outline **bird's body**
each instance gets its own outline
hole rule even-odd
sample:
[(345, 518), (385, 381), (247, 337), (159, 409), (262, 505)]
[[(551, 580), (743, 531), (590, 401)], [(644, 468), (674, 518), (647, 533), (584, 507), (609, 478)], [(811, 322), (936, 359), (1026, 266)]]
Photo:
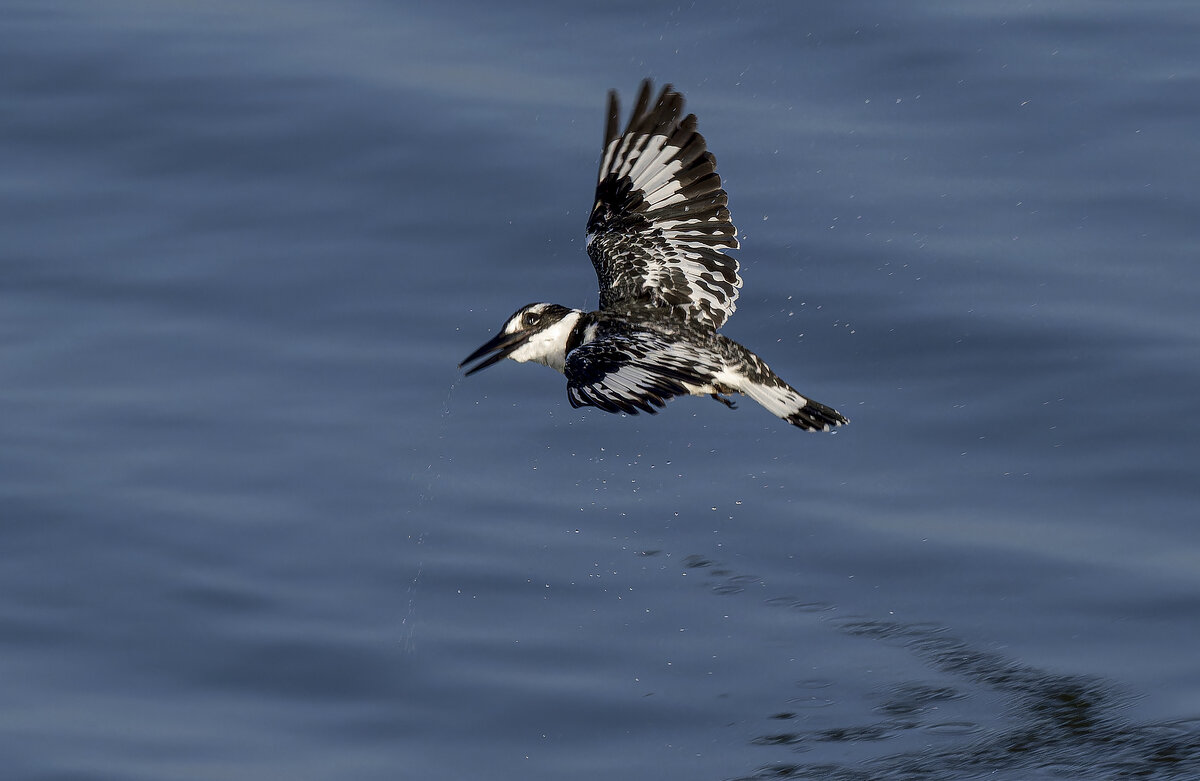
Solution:
[(683, 97), (666, 85), (655, 104), (650, 104), (650, 82), (645, 81), (625, 132), (617, 133), (618, 102), (610, 92), (605, 144), (594, 206), (588, 221), (588, 250), (600, 283), (600, 309), (590, 312), (544, 303), (527, 304), (510, 317), (499, 334), (464, 360), (463, 365), (492, 354), (466, 373), (471, 374), (506, 358), (542, 363), (565, 374), (569, 400), (573, 406), (593, 406), (609, 412), (653, 412), (677, 395), (710, 395), (733, 407), (722, 394), (743, 393), (786, 421), (806, 430), (827, 430), (848, 421), (835, 410), (801, 395), (769, 369), (757, 355), (717, 331), (733, 311), (741, 283), (737, 261), (723, 253), (739, 246), (714, 161), (697, 129), (694, 115), (682, 116)]

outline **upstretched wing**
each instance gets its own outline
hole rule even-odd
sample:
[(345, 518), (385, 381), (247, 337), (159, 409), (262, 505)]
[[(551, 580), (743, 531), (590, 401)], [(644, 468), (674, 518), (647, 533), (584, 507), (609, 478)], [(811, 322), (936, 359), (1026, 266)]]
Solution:
[(628, 333), (608, 334), (577, 348), (568, 354), (564, 372), (568, 381), (568, 396), (573, 407), (594, 406), (606, 411), (636, 414), (639, 410), (653, 414), (670, 399), (689, 392), (685, 385), (702, 386), (709, 382), (717, 367), (708, 365), (701, 356), (680, 354), (678, 345), (653, 332), (636, 330)]
[(686, 318), (719, 328), (733, 312), (741, 283), (737, 261), (723, 253), (739, 246), (714, 160), (697, 128), (695, 115), (682, 116), (684, 98), (667, 84), (654, 104), (650, 103), (651, 83), (645, 80), (625, 132), (618, 134), (619, 103), (615, 91), (610, 92), (603, 158), (600, 165), (596, 199), (587, 224), (587, 247), (599, 280), (601, 309), (626, 303), (674, 308)]

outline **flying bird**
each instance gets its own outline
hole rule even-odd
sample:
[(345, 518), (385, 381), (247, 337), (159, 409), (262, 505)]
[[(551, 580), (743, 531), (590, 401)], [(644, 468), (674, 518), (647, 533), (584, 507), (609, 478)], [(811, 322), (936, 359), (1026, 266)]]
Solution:
[(496, 336), (467, 357), (458, 367), (480, 361), (466, 372), (468, 376), (506, 359), (544, 364), (566, 375), (568, 398), (573, 407), (592, 406), (608, 412), (653, 413), (677, 395), (711, 396), (732, 409), (737, 405), (726, 395), (742, 393), (795, 427), (821, 432), (849, 422), (842, 414), (799, 393), (770, 369), (754, 352), (717, 332), (733, 312), (742, 282), (737, 261), (724, 252), (739, 247), (724, 188), (693, 114), (683, 115), (684, 97), (667, 84), (653, 101), (651, 83), (646, 79), (641, 87), (627, 127), (619, 132), (619, 100), (615, 91), (609, 91), (605, 138), (594, 203), (587, 222), (586, 247), (599, 280), (599, 310), (589, 312), (549, 303), (533, 303), (516, 310)]

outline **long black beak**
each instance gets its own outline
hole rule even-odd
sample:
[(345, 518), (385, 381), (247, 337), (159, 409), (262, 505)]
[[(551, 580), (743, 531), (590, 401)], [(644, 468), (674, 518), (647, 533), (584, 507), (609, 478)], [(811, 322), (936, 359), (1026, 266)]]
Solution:
[(501, 333), (480, 347), (459, 364), (460, 368), (492, 352), (496, 353), (466, 372), (466, 377), (497, 363), (507, 357), (527, 340), (529, 333), (506, 334)]

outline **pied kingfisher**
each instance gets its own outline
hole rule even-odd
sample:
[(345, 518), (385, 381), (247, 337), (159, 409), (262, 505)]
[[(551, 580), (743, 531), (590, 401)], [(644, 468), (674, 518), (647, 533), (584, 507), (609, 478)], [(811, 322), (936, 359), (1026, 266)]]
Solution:
[(499, 334), (467, 357), (459, 367), (488, 356), (468, 371), (467, 376), (507, 358), (542, 363), (566, 375), (571, 406), (594, 406), (608, 412), (651, 413), (679, 394), (710, 395), (733, 409), (734, 402), (720, 394), (743, 393), (782, 419), (804, 430), (825, 430), (849, 422), (842, 414), (797, 392), (748, 349), (716, 332), (733, 312), (741, 283), (737, 261), (723, 253), (739, 246), (713, 155), (707, 150), (693, 114), (683, 115), (684, 98), (668, 84), (651, 103), (651, 81), (645, 80), (627, 127), (618, 134), (619, 104), (615, 90), (609, 92), (606, 130), (595, 201), (587, 223), (587, 250), (599, 278), (599, 311), (587, 312), (545, 302), (523, 306), (508, 319)]

